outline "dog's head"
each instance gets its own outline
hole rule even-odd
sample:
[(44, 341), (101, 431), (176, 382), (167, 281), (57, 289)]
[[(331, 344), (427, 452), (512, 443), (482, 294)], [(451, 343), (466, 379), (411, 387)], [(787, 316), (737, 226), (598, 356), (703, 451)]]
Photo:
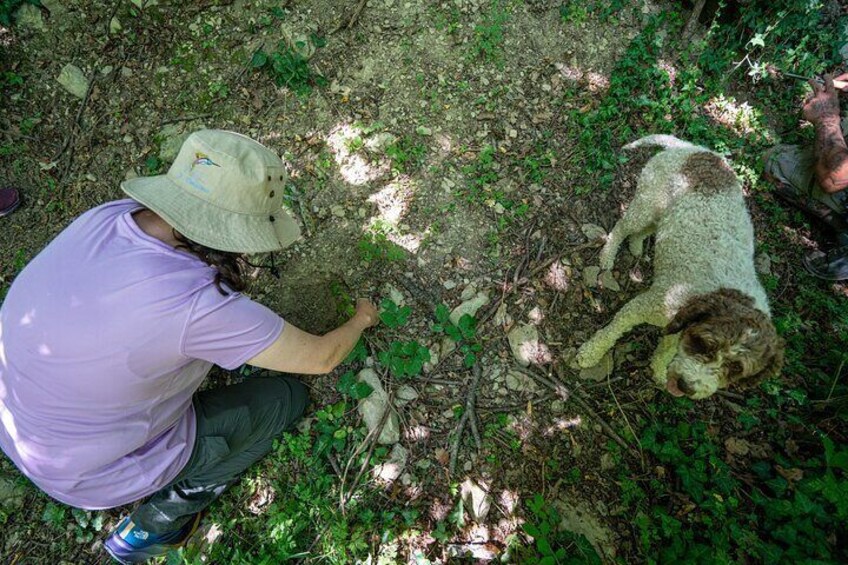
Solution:
[(667, 390), (677, 396), (687, 396), (693, 399), (706, 398), (719, 389), (733, 385), (744, 388), (752, 386), (767, 378), (779, 374), (783, 364), (783, 342), (778, 336), (767, 314), (755, 308), (753, 299), (737, 290), (722, 289), (693, 297), (683, 306), (665, 329), (667, 335), (681, 332), (678, 350), (668, 368)]

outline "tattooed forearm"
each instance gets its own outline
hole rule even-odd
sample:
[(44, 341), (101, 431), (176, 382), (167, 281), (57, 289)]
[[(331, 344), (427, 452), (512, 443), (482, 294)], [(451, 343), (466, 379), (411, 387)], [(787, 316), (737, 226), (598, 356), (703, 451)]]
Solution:
[(826, 192), (837, 192), (848, 187), (848, 147), (842, 134), (838, 118), (819, 121), (816, 125), (816, 143), (815, 147), (816, 165), (816, 175), (819, 183)]

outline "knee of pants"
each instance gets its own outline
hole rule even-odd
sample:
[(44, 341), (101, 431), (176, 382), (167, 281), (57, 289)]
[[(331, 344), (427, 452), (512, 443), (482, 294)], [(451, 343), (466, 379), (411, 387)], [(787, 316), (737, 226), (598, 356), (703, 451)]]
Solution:
[(292, 427), (301, 417), (310, 401), (307, 388), (298, 380), (290, 377), (280, 376), (268, 377), (267, 397), (263, 400), (273, 402), (271, 411), (273, 422), (267, 422), (268, 426), (267, 430), (272, 436), (276, 436)]

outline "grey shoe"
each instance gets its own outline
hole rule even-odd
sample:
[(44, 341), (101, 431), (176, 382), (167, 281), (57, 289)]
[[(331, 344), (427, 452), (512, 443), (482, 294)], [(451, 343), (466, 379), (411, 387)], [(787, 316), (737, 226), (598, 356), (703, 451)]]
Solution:
[(848, 279), (848, 246), (843, 245), (835, 248), (826, 253), (819, 251), (811, 253), (804, 257), (803, 263), (807, 270), (813, 275), (821, 279), (831, 281), (840, 281)]

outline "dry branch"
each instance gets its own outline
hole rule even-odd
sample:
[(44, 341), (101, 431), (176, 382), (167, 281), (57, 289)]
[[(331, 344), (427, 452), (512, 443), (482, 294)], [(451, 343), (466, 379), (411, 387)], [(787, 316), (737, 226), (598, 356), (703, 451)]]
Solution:
[(478, 449), (481, 449), (482, 445), (477, 427), (476, 418), (476, 399), (477, 391), (482, 374), (482, 370), (478, 362), (473, 367), (473, 372), (474, 378), (467, 392), (465, 409), (456, 430), (451, 446), (449, 468), (449, 473), (453, 475), (456, 465), (460, 445), (466, 425), (470, 426)]

